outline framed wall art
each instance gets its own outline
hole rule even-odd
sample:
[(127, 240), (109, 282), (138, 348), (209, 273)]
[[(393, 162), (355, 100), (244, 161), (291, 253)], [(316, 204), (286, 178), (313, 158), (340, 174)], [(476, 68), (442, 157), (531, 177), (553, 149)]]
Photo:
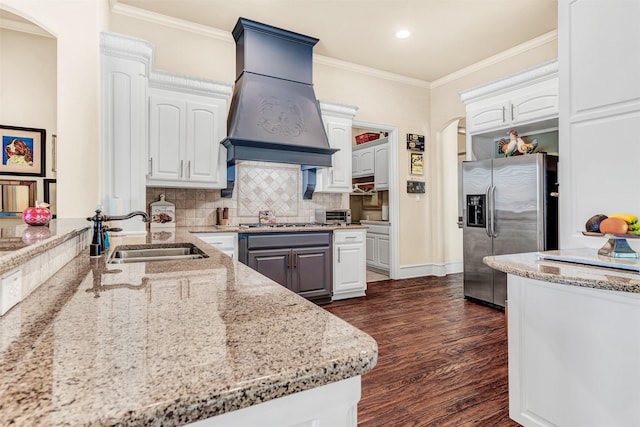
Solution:
[(44, 176), (45, 172), (45, 143), (46, 131), (42, 129), (8, 126), (0, 125), (0, 140), (2, 151), (2, 156), (0, 164), (0, 174), (6, 175), (27, 176)]
[(410, 175), (423, 175), (424, 171), (423, 166), (424, 165), (423, 160), (423, 153), (410, 152)]
[(49, 204), (49, 209), (55, 219), (57, 215), (57, 188), (56, 179), (43, 179), (44, 189), (44, 201)]
[(407, 193), (425, 193), (425, 182), (423, 181), (407, 181)]

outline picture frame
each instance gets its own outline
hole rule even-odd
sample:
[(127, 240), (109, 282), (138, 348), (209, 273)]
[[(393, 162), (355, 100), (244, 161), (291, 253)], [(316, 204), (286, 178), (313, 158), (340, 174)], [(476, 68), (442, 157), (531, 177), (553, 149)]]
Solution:
[(410, 175), (424, 175), (424, 158), (422, 153), (410, 152)]
[(407, 150), (413, 150), (424, 151), (425, 142), (425, 138), (424, 135), (412, 134), (407, 134)]
[(45, 176), (45, 153), (46, 133), (45, 129), (32, 128), (0, 125), (0, 141), (2, 152), (2, 156), (0, 160), (0, 175), (28, 176)]
[(407, 193), (425, 193), (425, 182), (423, 181), (407, 181)]
[(57, 188), (56, 179), (44, 179), (43, 181), (44, 189), (43, 187), (44, 193), (44, 201), (49, 205), (49, 209), (52, 214), (52, 218), (56, 218), (57, 214), (57, 201), (56, 203), (57, 195)]

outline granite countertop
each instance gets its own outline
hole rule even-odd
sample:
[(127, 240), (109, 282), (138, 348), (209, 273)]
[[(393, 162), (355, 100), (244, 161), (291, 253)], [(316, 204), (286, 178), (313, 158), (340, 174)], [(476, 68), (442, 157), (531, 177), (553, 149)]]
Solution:
[(24, 263), (30, 259), (59, 245), (63, 242), (76, 236), (91, 227), (91, 223), (85, 219), (57, 219), (52, 221), (48, 226), (29, 226), (23, 224), (1, 227), (0, 232), (0, 274), (7, 272)]
[(106, 265), (104, 257), (92, 259), (85, 250), (0, 319), (0, 418), (5, 423), (20, 425), (180, 425), (366, 373), (377, 363), (377, 343), (368, 335), (319, 307), (205, 244), (185, 228), (177, 228), (175, 242), (194, 243), (209, 256), (204, 259)]
[[(567, 262), (539, 259), (540, 252), (483, 257), (483, 262), (494, 269), (518, 276), (562, 284), (608, 290), (636, 293), (640, 293), (640, 273), (605, 267), (592, 266)], [(597, 249), (591, 249), (594, 253), (597, 258)], [(558, 251), (548, 251), (553, 254)]]

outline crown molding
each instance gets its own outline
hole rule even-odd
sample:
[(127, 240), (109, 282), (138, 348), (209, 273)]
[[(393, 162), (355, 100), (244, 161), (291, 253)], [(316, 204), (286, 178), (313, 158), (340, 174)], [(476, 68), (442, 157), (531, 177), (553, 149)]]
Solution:
[(352, 119), (355, 117), (358, 107), (350, 105), (344, 104), (335, 103), (326, 101), (318, 100), (322, 114), (329, 114), (335, 116), (343, 117)]
[(423, 88), (430, 88), (431, 83), (427, 81), (413, 78), (394, 73), (388, 72), (370, 67), (360, 65), (320, 55), (313, 54), (313, 62), (319, 64), (341, 69), (374, 77), (406, 84)]
[(461, 78), (472, 74), (486, 68), (490, 67), (528, 51), (552, 42), (557, 42), (558, 34), (558, 30), (554, 30), (533, 39), (474, 64), (468, 67), (459, 70), (441, 78), (433, 81), (431, 84), (431, 89), (444, 85)]
[(185, 76), (164, 71), (154, 70), (150, 73), (149, 80), (149, 87), (165, 89), (180, 89), (191, 93), (211, 96), (222, 97), (226, 100), (232, 93), (233, 85), (228, 83)]
[(154, 64), (154, 46), (150, 43), (144, 40), (116, 33), (102, 32), (100, 35), (100, 46), (102, 53), (113, 56), (136, 60), (142, 62), (148, 69)]
[(550, 79), (557, 76), (558, 72), (558, 61), (556, 59), (540, 64), (506, 76), (486, 84), (471, 88), (460, 93), (461, 100), (466, 103), (486, 96), (492, 96), (501, 91), (508, 90), (526, 83), (528, 84), (534, 81), (546, 79)]
[(234, 40), (231, 33), (226, 31), (180, 19), (161, 14), (122, 4), (115, 0), (111, 0), (110, 3), (112, 13), (153, 23), (176, 29), (201, 35), (233, 44)]
[(0, 19), (0, 28), (2, 29), (25, 33), (40, 36), (51, 38), (56, 38), (54, 36), (40, 27), (34, 24), (26, 22), (21, 22), (10, 19), (2, 18), (4, 19)]

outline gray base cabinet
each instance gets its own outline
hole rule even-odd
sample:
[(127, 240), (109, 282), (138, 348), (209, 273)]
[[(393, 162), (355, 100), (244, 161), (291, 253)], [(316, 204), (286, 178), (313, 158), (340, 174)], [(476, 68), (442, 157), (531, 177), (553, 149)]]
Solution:
[(330, 302), (332, 291), (331, 234), (323, 232), (317, 233), (283, 233), (239, 234), (239, 260), (255, 270), (302, 296), (318, 304)]

